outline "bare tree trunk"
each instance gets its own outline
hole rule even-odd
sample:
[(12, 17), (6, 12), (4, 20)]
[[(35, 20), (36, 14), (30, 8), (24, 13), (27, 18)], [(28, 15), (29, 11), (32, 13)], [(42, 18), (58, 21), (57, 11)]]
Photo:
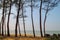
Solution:
[(20, 26), (19, 22), (18, 22), (19, 34), (21, 36)]
[(44, 37), (45, 35), (45, 28), (46, 20), (47, 16), (45, 14), (44, 25)]
[(24, 31), (25, 37), (26, 35), (25, 24), (24, 16), (23, 11), (23, 7), (24, 9), (23, 4), (22, 2), (22, 13), (23, 21)]
[(3, 7), (2, 18), (2, 36), (4, 36), (4, 32), (3, 28), (4, 24), (4, 10), (5, 4), (5, 0), (3, 2)]
[(1, 18), (0, 27), (0, 36), (2, 33), (2, 20)]
[(33, 34), (35, 38), (35, 32), (34, 27), (33, 16), (33, 7), (32, 3), (33, 5), (32, 0), (31, 1), (31, 18), (32, 22)]
[(6, 0), (7, 2), (5, 2), (5, 9), (4, 13), (5, 11), (4, 18), (4, 22), (5, 32), (5, 36), (6, 34), (6, 20), (7, 12), (7, 8), (8, 4), (7, 6), (8, 2), (7, 0)]
[(10, 0), (10, 7), (8, 16), (7, 25), (7, 36), (10, 36), (9, 27), (9, 22), (10, 18), (11, 10), (12, 1)]
[(41, 37), (43, 37), (42, 30), (42, 12), (41, 14), (42, 8), (42, 0), (39, 1), (41, 1), (40, 4), (40, 12), (39, 10), (40, 14), (40, 29)]
[(6, 36), (6, 21), (5, 23), (6, 19), (6, 15), (5, 13), (4, 21), (5, 33)]
[(1, 21), (0, 23), (0, 36), (1, 34)]
[(19, 16), (20, 6), (21, 0), (19, 0), (19, 4), (18, 7), (19, 5), (18, 10), (16, 20), (15, 32), (15, 37), (17, 37), (17, 27), (19, 20)]
[(25, 21), (23, 16), (23, 21), (24, 31), (25, 37), (26, 35), (25, 25)]
[(5, 25), (5, 36), (6, 34), (6, 23)]
[(43, 27), (44, 25), (44, 37), (46, 32), (45, 31), (45, 29), (46, 21), (48, 12), (49, 8), (48, 10), (49, 6), (49, 3), (48, 3), (45, 15), (44, 22)]

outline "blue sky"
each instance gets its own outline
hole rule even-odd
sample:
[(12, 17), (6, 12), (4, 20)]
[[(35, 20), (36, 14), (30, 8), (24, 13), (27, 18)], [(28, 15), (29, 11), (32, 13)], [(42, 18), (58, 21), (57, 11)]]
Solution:
[[(49, 12), (49, 15), (47, 19), (47, 28), (46, 29), (50, 28), (48, 29), (50, 30), (60, 30), (59, 27), (60, 29), (60, 10), (59, 12), (60, 8), (60, 3), (58, 6), (53, 9), (53, 10)], [(50, 13), (51, 13), (51, 14), (50, 15)]]
[[(49, 12), (48, 15), (46, 23), (46, 30), (56, 30), (56, 31), (60, 30), (60, 17), (59, 19), (60, 15), (60, 10), (59, 12), (60, 8), (60, 3), (59, 5)], [(34, 9), (34, 13), (33, 17), (34, 17), (35, 28), (38, 29), (39, 29), (39, 9)], [(42, 12), (42, 26), (43, 26), (44, 14), (44, 12)], [(29, 14), (29, 11), (28, 12)]]

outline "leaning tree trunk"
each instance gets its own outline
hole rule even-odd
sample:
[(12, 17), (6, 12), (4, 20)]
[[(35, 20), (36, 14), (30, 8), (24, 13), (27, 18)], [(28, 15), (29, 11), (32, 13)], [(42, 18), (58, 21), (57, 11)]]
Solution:
[(15, 32), (15, 37), (17, 37), (17, 27), (19, 20), (19, 16), (20, 6), (21, 0), (19, 0), (18, 10), (16, 20)]
[(5, 4), (5, 0), (3, 2), (3, 7), (2, 18), (2, 36), (4, 36), (4, 32), (3, 28), (4, 24), (4, 10)]
[(49, 8), (48, 10), (49, 6), (49, 3), (48, 3), (45, 15), (44, 22), (43, 27), (44, 25), (44, 37), (46, 32), (45, 31), (46, 21), (48, 12)]
[(40, 12), (39, 10), (40, 14), (40, 29), (41, 37), (43, 37), (42, 30), (42, 11), (41, 13), (42, 9), (42, 0), (39, 1), (41, 1), (40, 4)]
[(9, 23), (11, 11), (12, 1), (10, 0), (10, 7), (8, 16), (7, 25), (7, 36), (10, 36), (9, 27)]
[(33, 34), (35, 38), (35, 32), (34, 27), (33, 16), (33, 7), (32, 3), (33, 5), (32, 0), (31, 1), (31, 18), (32, 22)]
[(45, 33), (45, 28), (46, 20), (47, 16), (45, 14), (44, 22), (43, 27), (44, 25), (44, 37), (45, 35), (46, 31)]

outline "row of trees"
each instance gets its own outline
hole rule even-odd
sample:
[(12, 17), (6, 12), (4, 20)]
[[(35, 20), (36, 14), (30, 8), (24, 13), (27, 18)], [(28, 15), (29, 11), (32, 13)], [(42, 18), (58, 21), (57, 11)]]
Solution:
[[(17, 28), (19, 28), (19, 33), (21, 37), (21, 32), (20, 32), (20, 23), (19, 23), (19, 18), (23, 18), (24, 33), (26, 37), (25, 21), (24, 18), (26, 18), (28, 16), (24, 15), (24, 8), (26, 8), (26, 7), (31, 7), (31, 21), (32, 21), (33, 34), (35, 38), (35, 29), (34, 29), (33, 12), (34, 11), (33, 8), (37, 7), (38, 8), (39, 7), (39, 15), (40, 17), (39, 18), (40, 19), (40, 33), (41, 33), (41, 37), (43, 37), (43, 33), (42, 33), (42, 10), (44, 10), (45, 11), (44, 23), (43, 23), (43, 26), (44, 26), (44, 35), (47, 33), (45, 32), (46, 19), (47, 19), (48, 12), (58, 5), (59, 2), (60, 2), (60, 0), (0, 0), (0, 7), (2, 9), (2, 18), (1, 18), (1, 22), (0, 22), (0, 34), (2, 34), (2, 36), (4, 36), (4, 27), (5, 27), (5, 29), (6, 29), (6, 27), (7, 27), (7, 36), (10, 36), (10, 32), (9, 31), (10, 29), (9, 29), (10, 15), (15, 13), (11, 13), (12, 6), (15, 5), (16, 8), (17, 8), (17, 15), (16, 14), (15, 35), (17, 37), (17, 33), (18, 31), (17, 31)], [(8, 15), (8, 18), (7, 18), (7, 26), (5, 26), (6, 24), (5, 24), (6, 17)], [(40, 2), (40, 5), (38, 4), (39, 6), (35, 5), (36, 2)], [(24, 6), (25, 4), (28, 4), (27, 6)], [(20, 14), (22, 9), (22, 14)], [(28, 4), (29, 2), (30, 4)], [(6, 30), (5, 31), (6, 31)], [(2, 32), (2, 33), (1, 33)]]

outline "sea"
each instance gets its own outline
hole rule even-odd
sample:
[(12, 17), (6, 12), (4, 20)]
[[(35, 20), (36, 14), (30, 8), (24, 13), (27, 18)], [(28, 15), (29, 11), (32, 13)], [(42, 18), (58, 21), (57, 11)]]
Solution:
[[(56, 34), (60, 34), (60, 31), (46, 31), (46, 34), (50, 34), (51, 35)], [(33, 31), (29, 30), (30, 31), (26, 31), (26, 34), (30, 34), (33, 35)], [(35, 35), (38, 36), (40, 36), (40, 31), (35, 31)], [(10, 31), (10, 34), (15, 34), (15, 31)], [(24, 35), (24, 31), (20, 31), (22, 35), (23, 33)], [(19, 30), (18, 33), (19, 35)]]

